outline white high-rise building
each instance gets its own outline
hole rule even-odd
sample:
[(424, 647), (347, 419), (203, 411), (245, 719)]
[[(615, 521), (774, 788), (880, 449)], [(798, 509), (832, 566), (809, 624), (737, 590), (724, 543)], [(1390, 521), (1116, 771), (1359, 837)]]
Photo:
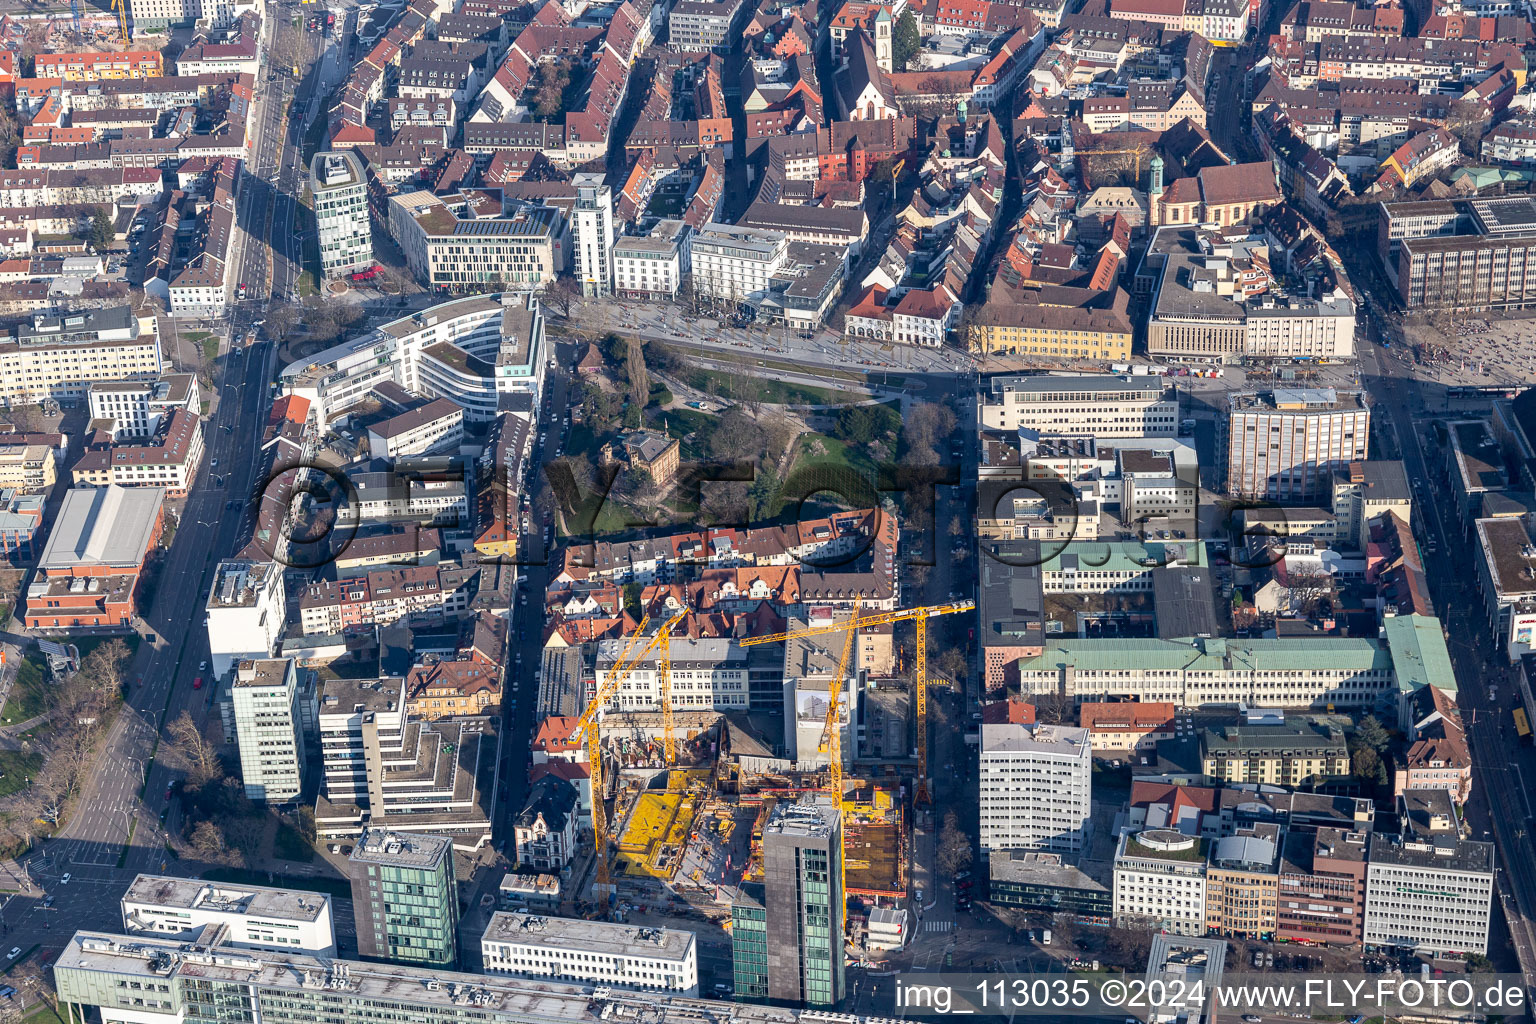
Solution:
[(205, 609), (212, 668), (215, 677), (222, 677), (240, 661), (270, 658), (275, 652), (286, 623), (286, 596), (283, 566), (276, 562), (259, 562), (236, 559), (218, 563)]
[(584, 296), (606, 296), (613, 292), (613, 250), (617, 237), (613, 214), (612, 192), (601, 174), (584, 174), (575, 175), (576, 200), (573, 212), (576, 262), (575, 273)]
[(322, 274), (328, 280), (372, 266), (374, 262), (366, 181), (359, 161), (351, 152), (318, 152), (312, 160), (310, 185), (316, 222)]
[(505, 912), (494, 913), (482, 936), (482, 958), (486, 972), (518, 974), (524, 977), (579, 981), (697, 997), (698, 993), (697, 943), (692, 931)]
[(336, 954), (331, 897), (323, 893), (145, 874), (138, 875), (120, 899), (124, 930), (130, 934), (192, 940), (208, 925), (224, 925), (229, 945), (240, 948), (265, 949), (330, 958)]
[(300, 795), (305, 754), (297, 670), (292, 659), (265, 659), (240, 663), (231, 693), (241, 770), (246, 796), (254, 801), (278, 804), (292, 801)]
[(1276, 388), (1269, 392), (1229, 395), (1227, 489), (1236, 496), (1284, 501), (1315, 501), (1331, 499), (1335, 474), (1368, 457), (1370, 410), (1361, 391), (1329, 388)]
[(985, 850), (1028, 850), (1073, 854), (1082, 851), (1091, 815), (1091, 740), (1087, 729), (1046, 725), (987, 724), (982, 727), (980, 761), (980, 839)]
[(1394, 947), (1429, 953), (1470, 952), (1486, 956), (1493, 894), (1493, 847), (1491, 843), (1459, 840), (1450, 832), (1419, 837), (1372, 833), (1369, 845), (1363, 942), (1372, 947)]

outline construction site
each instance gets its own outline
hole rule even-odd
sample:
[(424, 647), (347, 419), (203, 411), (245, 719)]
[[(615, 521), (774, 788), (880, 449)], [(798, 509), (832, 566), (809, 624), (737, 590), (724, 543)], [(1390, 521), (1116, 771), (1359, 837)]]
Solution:
[(910, 883), (912, 816), (926, 789), (925, 695), (912, 679), (927, 679), (925, 659), (916, 658), (906, 674), (893, 671), (902, 657), (876, 654), (874, 663), (862, 664), (880, 644), (856, 644), (856, 637), (889, 636), (891, 622), (917, 620), (917, 640), (925, 642), (925, 618), (967, 607), (957, 605), (860, 616), (855, 610), (793, 623), (786, 633), (743, 640), (742, 646), (782, 642), (786, 660), (784, 707), (734, 711), (602, 711), (603, 701), (654, 648), (665, 649), (671, 620), (650, 636), (643, 626), (629, 641), (620, 665), (606, 676), (571, 737), (584, 736), (594, 783), (594, 839), (597, 852), (591, 890), (598, 902), (638, 907), (677, 898), (725, 914), (742, 885), (763, 880), (762, 836), (776, 806), (811, 793), (837, 794), (841, 805), (845, 885), (850, 902), (869, 908), (904, 906)]

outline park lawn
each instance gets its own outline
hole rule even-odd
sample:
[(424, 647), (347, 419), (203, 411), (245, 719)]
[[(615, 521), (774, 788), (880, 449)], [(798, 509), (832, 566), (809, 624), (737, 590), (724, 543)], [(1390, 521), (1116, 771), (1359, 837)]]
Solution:
[[(843, 468), (848, 467), (874, 481), (878, 472), (876, 465), (864, 451), (852, 445), (824, 434), (808, 432), (800, 436), (797, 441), (798, 449), (793, 468), (798, 472), (823, 466)], [(819, 441), (821, 450), (816, 452), (812, 450)]]
[(771, 379), (761, 368), (744, 366), (741, 374), (696, 368), (688, 370), (684, 375), (685, 382), (694, 389), (728, 400), (751, 400), (767, 404), (832, 405), (866, 400), (867, 396)]
[(273, 845), (273, 852), (278, 859), (296, 862), (308, 862), (313, 860), (315, 853), (314, 849), (292, 825), (281, 822), (274, 836)]
[(33, 718), (47, 711), (47, 671), (45, 663), (40, 660), (36, 654), (28, 654), (18, 668), (17, 675), (4, 706), (0, 711), (0, 724), (14, 724)]
[(682, 458), (696, 460), (705, 458), (708, 439), (718, 421), (715, 415), (689, 409), (670, 409), (654, 414), (657, 421), (651, 425), (663, 428), (669, 436), (678, 440), (682, 446)]
[(0, 792), (0, 797), (9, 796), (28, 788), (30, 776), (37, 774), (44, 764), (44, 757), (37, 752), (24, 753), (20, 751), (0, 750)]

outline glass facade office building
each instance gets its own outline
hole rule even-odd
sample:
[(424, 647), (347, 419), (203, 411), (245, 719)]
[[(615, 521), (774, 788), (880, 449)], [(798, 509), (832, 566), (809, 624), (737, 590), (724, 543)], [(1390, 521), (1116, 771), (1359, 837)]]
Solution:
[(355, 847), (349, 862), (359, 954), (364, 957), (434, 967), (452, 967), (457, 961), (458, 901), (451, 840), (442, 836), (426, 836), (369, 828)]

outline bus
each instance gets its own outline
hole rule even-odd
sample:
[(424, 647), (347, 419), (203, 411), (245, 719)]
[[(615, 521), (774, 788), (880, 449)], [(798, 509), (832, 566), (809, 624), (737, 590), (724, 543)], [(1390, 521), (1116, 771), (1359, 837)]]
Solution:
[(1528, 740), (1531, 736), (1531, 730), (1529, 726), (1526, 712), (1524, 708), (1517, 707), (1513, 711), (1514, 722), (1517, 735), (1521, 740)]

